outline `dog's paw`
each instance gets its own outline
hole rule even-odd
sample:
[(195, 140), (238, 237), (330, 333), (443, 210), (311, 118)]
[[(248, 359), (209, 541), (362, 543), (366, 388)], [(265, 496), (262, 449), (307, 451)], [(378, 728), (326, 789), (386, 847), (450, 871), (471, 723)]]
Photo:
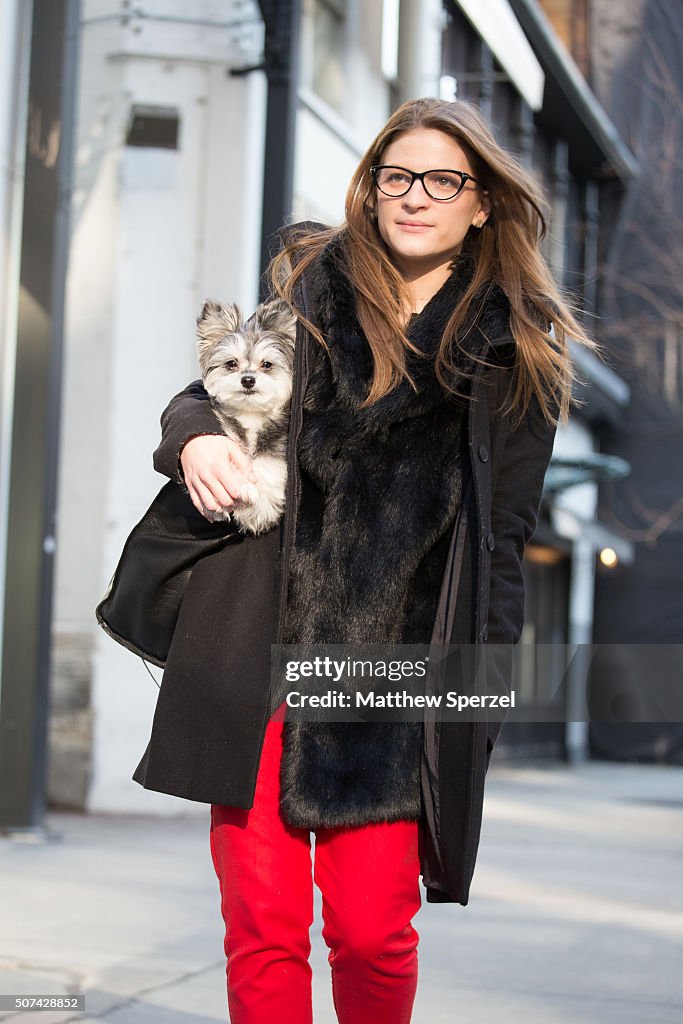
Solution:
[(257, 504), (260, 498), (260, 490), (258, 486), (252, 483), (245, 481), (241, 486), (241, 497), (235, 500), (235, 508), (242, 508)]
[(259, 501), (252, 505), (246, 505), (241, 508), (236, 508), (234, 514), (235, 520), (241, 532), (258, 535), (271, 529), (280, 519), (285, 507), (284, 494), (275, 499), (261, 495)]

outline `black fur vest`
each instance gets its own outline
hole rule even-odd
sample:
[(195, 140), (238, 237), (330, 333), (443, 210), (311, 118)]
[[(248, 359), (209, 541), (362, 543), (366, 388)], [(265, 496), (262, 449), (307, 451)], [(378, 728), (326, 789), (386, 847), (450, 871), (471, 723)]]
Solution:
[[(284, 643), (429, 643), (452, 529), (461, 502), (466, 458), (466, 399), (450, 397), (438, 382), (433, 368), (434, 356), (448, 318), (471, 278), (474, 264), (466, 256), (455, 259), (450, 278), (409, 325), (408, 336), (430, 359), (408, 353), (408, 369), (417, 386), (417, 394), (407, 381), (367, 409), (358, 409), (372, 377), (372, 353), (358, 322), (353, 289), (343, 271), (343, 253), (338, 240), (326, 248), (311, 276), (316, 321), (329, 343), (330, 355), (318, 345), (304, 399), (304, 417), (297, 451), (301, 475), (301, 494), (295, 540), (290, 562)], [(414, 722), (286, 722), (281, 777), (281, 811), (289, 824), (314, 829), (421, 817), (419, 777), (422, 725)], [(472, 353), (482, 351), (483, 335), (475, 329), (455, 357), (458, 368), (473, 369)], [(288, 685), (274, 688), (272, 710), (281, 704)], [(462, 391), (468, 384), (461, 377), (453, 382)]]

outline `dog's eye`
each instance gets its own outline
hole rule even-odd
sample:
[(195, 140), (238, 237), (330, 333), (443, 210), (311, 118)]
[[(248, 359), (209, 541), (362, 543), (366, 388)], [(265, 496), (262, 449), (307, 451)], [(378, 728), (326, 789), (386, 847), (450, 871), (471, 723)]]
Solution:
[(235, 359), (231, 359), (226, 361), (225, 365), (227, 369), (233, 369), (237, 368), (239, 362)]
[(268, 369), (272, 368), (272, 363), (268, 361), (262, 361), (261, 365), (262, 369)]

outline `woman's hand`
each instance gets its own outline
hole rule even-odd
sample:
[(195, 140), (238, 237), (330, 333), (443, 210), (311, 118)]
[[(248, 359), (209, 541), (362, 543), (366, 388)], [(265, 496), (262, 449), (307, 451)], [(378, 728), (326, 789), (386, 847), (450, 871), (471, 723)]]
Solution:
[(214, 513), (222, 509), (230, 509), (245, 496), (257, 479), (250, 459), (235, 440), (224, 435), (201, 435), (191, 439), (184, 445), (180, 457), (185, 482), (195, 508), (211, 522)]

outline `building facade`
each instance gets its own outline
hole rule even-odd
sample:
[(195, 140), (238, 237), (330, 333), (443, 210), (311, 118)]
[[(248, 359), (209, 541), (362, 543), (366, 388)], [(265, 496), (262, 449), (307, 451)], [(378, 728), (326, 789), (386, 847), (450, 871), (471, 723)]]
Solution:
[(618, 694), (623, 678), (632, 679), (642, 721), (593, 725), (590, 734), (595, 756), (683, 765), (683, 718), (678, 701), (683, 630), (683, 600), (680, 583), (683, 565), (683, 292), (680, 269), (683, 262), (683, 223), (680, 200), (683, 177), (680, 148), (683, 101), (683, 74), (680, 57), (683, 40), (683, 8), (663, 0), (594, 0), (595, 31), (592, 52), (601, 99), (642, 166), (642, 177), (630, 186), (603, 269), (605, 317), (610, 348), (633, 395), (626, 429), (612, 432), (605, 440), (605, 449), (629, 461), (633, 469), (628, 479), (601, 489), (600, 515), (631, 540), (638, 554), (619, 579), (600, 572), (596, 592), (595, 639), (605, 650), (595, 684), (604, 692)]

